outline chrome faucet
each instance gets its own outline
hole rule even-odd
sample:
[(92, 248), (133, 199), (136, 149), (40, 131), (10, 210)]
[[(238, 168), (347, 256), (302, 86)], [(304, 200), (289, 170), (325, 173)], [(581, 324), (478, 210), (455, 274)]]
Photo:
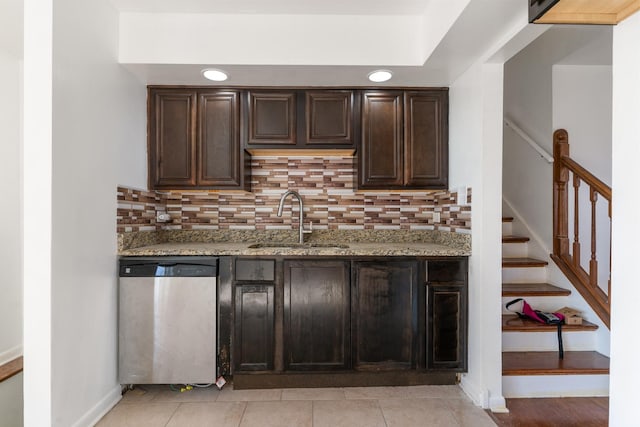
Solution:
[(310, 230), (304, 230), (303, 219), (304, 207), (302, 198), (299, 193), (293, 190), (289, 190), (281, 196), (277, 213), (278, 218), (282, 216), (285, 199), (290, 195), (298, 200), (299, 204), (299, 243), (302, 244), (304, 243), (304, 233), (312, 233), (312, 223), (310, 223)]

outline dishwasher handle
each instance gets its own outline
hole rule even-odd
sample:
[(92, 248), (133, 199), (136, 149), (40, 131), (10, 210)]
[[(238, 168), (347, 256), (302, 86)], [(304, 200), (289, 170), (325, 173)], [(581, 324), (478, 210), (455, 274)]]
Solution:
[(172, 257), (164, 259), (160, 258), (151, 259), (147, 258), (133, 259), (120, 259), (119, 277), (217, 277), (217, 258), (207, 257)]

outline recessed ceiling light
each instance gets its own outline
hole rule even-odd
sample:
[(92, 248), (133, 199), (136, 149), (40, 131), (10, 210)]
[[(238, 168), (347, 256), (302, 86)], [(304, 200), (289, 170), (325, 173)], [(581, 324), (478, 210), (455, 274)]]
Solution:
[(373, 82), (384, 82), (389, 80), (392, 76), (392, 72), (388, 70), (377, 70), (370, 72), (368, 75), (369, 80)]
[(203, 75), (206, 79), (219, 82), (227, 80), (228, 76), (226, 73), (220, 70), (216, 69), (205, 69), (201, 71)]

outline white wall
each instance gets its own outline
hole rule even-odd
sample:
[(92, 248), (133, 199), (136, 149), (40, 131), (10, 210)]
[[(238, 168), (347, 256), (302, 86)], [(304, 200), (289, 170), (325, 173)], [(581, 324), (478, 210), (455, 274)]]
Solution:
[[(53, 93), (25, 93), (25, 117), (33, 125), (41, 118), (43, 128), (47, 127), (47, 111), (38, 109), (50, 104), (51, 135), (24, 135), (28, 148), (38, 148), (45, 162), (42, 168), (32, 169), (39, 159), (35, 150), (25, 156), (25, 169), (39, 176), (40, 188), (29, 182), (25, 187), (25, 197), (31, 210), (37, 197), (42, 196), (38, 218), (46, 234), (46, 224), (50, 224), (51, 242), (50, 247), (29, 243), (27, 250), (35, 253), (34, 262), (50, 260), (51, 273), (44, 277), (25, 276), (25, 288), (29, 293), (24, 307), (32, 316), (24, 339), (30, 343), (28, 364), (25, 351), (25, 374), (40, 368), (44, 375), (25, 378), (25, 426), (89, 426), (121, 396), (116, 374), (117, 357), (116, 320), (117, 296), (115, 211), (117, 184), (145, 187), (145, 88), (117, 64), (118, 15), (107, 0), (72, 1), (60, 0), (48, 11), (45, 2), (38, 2), (39, 8), (26, 8), (27, 23), (41, 22), (40, 29), (32, 34), (26, 31), (27, 37), (35, 39), (45, 32), (39, 45), (28, 43), (25, 52), (25, 88), (38, 87), (48, 80)], [(46, 164), (47, 150), (51, 150), (52, 168), (48, 173)], [(46, 37), (46, 21), (53, 22), (52, 32)], [(41, 65), (42, 75), (34, 76), (34, 65)], [(53, 56), (48, 56), (46, 38), (52, 46)], [(46, 197), (49, 186), (51, 190), (51, 203)], [(52, 78), (46, 73), (47, 63), (52, 72)], [(51, 326), (49, 339), (47, 328), (49, 321)]]
[(0, 51), (0, 122), (0, 158), (2, 162), (0, 169), (0, 192), (4, 201), (0, 213), (0, 267), (2, 273), (2, 287), (0, 287), (0, 365), (22, 354), (22, 238), (21, 154), (21, 108), (22, 100), (21, 89), (22, 71), (20, 58), (13, 58)]
[[(603, 129), (597, 135), (606, 134), (608, 115), (594, 116), (594, 103), (610, 104), (610, 97), (606, 96), (607, 81), (599, 82), (594, 92), (589, 88), (572, 86), (577, 91), (570, 96), (575, 97), (594, 96), (593, 103), (576, 105), (575, 116), (566, 114), (557, 118), (558, 123), (554, 123), (554, 107), (559, 108), (567, 106), (559, 103), (554, 104), (553, 66), (567, 59), (576, 64), (581, 61), (585, 64), (606, 65), (611, 52), (606, 50), (610, 46), (611, 28), (604, 26), (559, 26), (549, 30), (506, 63), (504, 89), (504, 116), (511, 119), (549, 153), (553, 152), (552, 135), (556, 125), (562, 122), (573, 123), (573, 117), (592, 117), (591, 127)], [(522, 216), (536, 234), (540, 236), (547, 248), (552, 248), (552, 165), (546, 162), (511, 129), (505, 128), (504, 138), (503, 187), (504, 196)], [(572, 78), (565, 73), (570, 70), (566, 67), (557, 74), (565, 79)], [(594, 163), (601, 161), (600, 150), (592, 158)], [(577, 152), (579, 143), (569, 133), (570, 141), (575, 141)], [(584, 150), (585, 157), (589, 157), (589, 150)], [(569, 98), (568, 103), (578, 104)], [(588, 92), (580, 95), (579, 90)]]
[(470, 258), (469, 281), (469, 369), (462, 379), (462, 386), (475, 403), (495, 411), (503, 411), (505, 407), (501, 381), (501, 269), (500, 247), (501, 189), (501, 171), (499, 166), (502, 156), (502, 65), (486, 65), (473, 66), (450, 87), (450, 176), (451, 187), (472, 186), (472, 254)]
[[(571, 157), (600, 179), (611, 187), (611, 144), (612, 130), (611, 126), (612, 104), (612, 67), (608, 65), (554, 65), (552, 73), (553, 77), (553, 129), (567, 129), (569, 137)], [(596, 239), (597, 243), (596, 254), (598, 262), (598, 282), (604, 291), (608, 293), (608, 283), (610, 267), (610, 222), (608, 212), (609, 204), (604, 198), (598, 197), (596, 203)], [(581, 264), (588, 272), (591, 253), (591, 206), (588, 186), (583, 183), (579, 191), (579, 234), (581, 242)], [(574, 218), (574, 195), (570, 190), (569, 199), (569, 219)], [(574, 235), (574, 222), (569, 220), (569, 237)]]
[[(0, 269), (2, 273), (2, 283), (0, 287), (0, 365), (1, 365), (23, 354), (22, 312), (23, 291), (22, 280), (22, 210), (21, 159), (22, 55), (22, 2), (18, 0), (9, 0), (2, 8), (0, 15), (0, 94), (0, 157), (2, 164), (0, 171), (0, 191), (3, 201), (0, 216)], [(22, 373), (0, 383), (0, 405), (1, 423), (8, 427), (19, 426), (23, 424), (22, 409), (23, 404)]]
[(610, 387), (610, 426), (615, 427), (637, 426), (637, 386), (640, 382), (640, 372), (637, 368), (637, 331), (631, 318), (637, 311), (637, 306), (640, 299), (640, 288), (637, 282), (637, 246), (640, 239), (637, 216), (637, 199), (640, 170), (638, 163), (640, 156), (640, 145), (637, 140), (640, 133), (640, 54), (637, 43), (640, 38), (640, 12), (615, 26), (613, 36), (613, 203), (613, 225), (612, 231), (613, 253), (612, 267), (611, 362)]

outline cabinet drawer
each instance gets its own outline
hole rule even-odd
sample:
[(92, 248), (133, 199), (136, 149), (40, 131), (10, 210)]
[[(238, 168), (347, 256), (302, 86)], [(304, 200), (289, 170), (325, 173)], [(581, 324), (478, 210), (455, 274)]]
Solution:
[(466, 282), (466, 277), (467, 271), (466, 260), (460, 259), (453, 259), (451, 260), (432, 260), (426, 261), (426, 282)]
[(237, 259), (235, 265), (235, 281), (275, 281), (275, 260), (271, 259)]

